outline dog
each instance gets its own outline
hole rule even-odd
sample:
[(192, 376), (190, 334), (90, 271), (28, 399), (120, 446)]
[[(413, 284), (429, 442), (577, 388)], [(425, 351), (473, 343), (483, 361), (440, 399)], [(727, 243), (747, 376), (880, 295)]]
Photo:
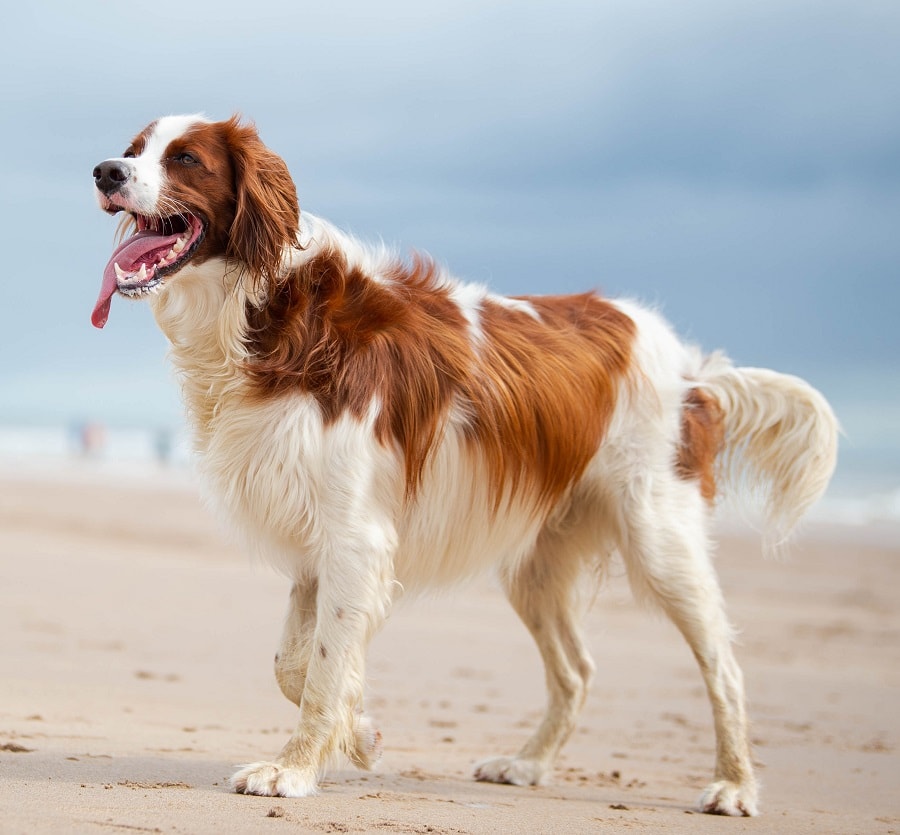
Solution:
[(722, 353), (705, 355), (680, 341), (659, 314), (632, 301), (609, 300), (595, 294), (504, 297), (456, 279), (425, 255), (401, 259), (383, 247), (369, 247), (300, 208), (288, 167), (239, 116), (217, 122), (195, 115), (162, 117), (138, 133), (122, 156), (101, 162), (92, 172), (99, 206), (109, 214), (124, 213), (123, 237), (106, 266), (91, 322), (103, 328), (114, 295), (146, 299), (170, 346), (195, 438), (199, 467), (219, 512), (246, 547), (264, 555), (291, 578), (290, 604), (274, 670), (282, 692), (299, 710), (298, 726), (276, 759), (243, 766), (231, 780), (237, 793), (292, 797), (312, 795), (330, 755), (342, 752), (358, 767), (371, 768), (382, 751), (381, 734), (362, 711), (366, 645), (385, 619), (397, 592), (449, 586), (492, 569), (539, 647), (548, 676), (548, 708), (538, 728), (517, 754), (486, 759), (474, 772), (478, 780), (529, 786), (544, 780), (575, 724), (595, 669), (579, 629), (578, 591), (618, 552), (635, 594), (662, 607), (697, 657), (712, 707), (716, 737), (715, 772), (698, 805), (705, 813), (756, 815), (757, 786), (753, 772), (742, 679), (707, 541), (711, 509), (722, 486), (762, 494), (767, 528), (780, 543), (825, 489), (835, 466), (838, 426), (824, 396), (798, 378), (762, 369), (734, 367)]

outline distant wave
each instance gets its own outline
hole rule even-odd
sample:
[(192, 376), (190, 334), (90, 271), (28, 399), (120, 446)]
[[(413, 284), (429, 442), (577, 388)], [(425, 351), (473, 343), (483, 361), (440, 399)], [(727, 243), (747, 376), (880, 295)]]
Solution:
[(856, 497), (826, 495), (820, 503), (810, 512), (811, 520), (850, 526), (863, 526), (878, 522), (900, 522), (900, 486), (890, 492), (876, 492)]

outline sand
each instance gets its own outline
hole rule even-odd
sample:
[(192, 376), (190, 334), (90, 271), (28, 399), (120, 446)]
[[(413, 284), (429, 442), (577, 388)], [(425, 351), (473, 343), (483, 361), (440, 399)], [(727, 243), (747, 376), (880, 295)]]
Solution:
[(23, 474), (7, 464), (0, 482), (0, 833), (283, 833), (292, 832), (475, 833), (651, 832), (656, 833), (900, 833), (900, 542), (888, 532), (813, 528), (802, 538), (787, 561), (764, 561), (755, 537), (728, 535), (716, 557), (733, 620), (741, 632), (739, 655), (747, 681), (762, 794), (761, 818), (727, 819), (696, 814), (692, 806), (712, 772), (713, 740), (709, 710), (693, 658), (668, 622), (633, 605), (619, 570), (596, 599), (586, 625), (598, 672), (579, 725), (546, 786), (523, 788), (476, 783), (470, 777), (474, 763), (489, 755), (515, 752), (540, 714), (544, 699), (542, 670), (531, 640), (489, 578), (449, 596), (400, 603), (370, 649), (368, 709), (384, 732), (385, 754), (376, 772), (362, 773), (340, 763), (314, 798), (285, 800), (234, 795), (226, 784), (235, 764), (275, 756), (290, 732), (296, 710), (279, 693), (271, 670), (289, 584), (273, 571), (250, 561), (225, 542), (186, 478), (127, 479), (88, 472)]

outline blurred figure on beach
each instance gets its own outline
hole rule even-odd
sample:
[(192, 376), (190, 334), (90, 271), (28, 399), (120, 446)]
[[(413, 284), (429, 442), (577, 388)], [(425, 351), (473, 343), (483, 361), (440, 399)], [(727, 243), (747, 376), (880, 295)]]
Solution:
[(95, 421), (85, 421), (76, 425), (73, 432), (78, 452), (82, 457), (94, 459), (102, 457), (106, 447), (107, 435), (105, 424)]

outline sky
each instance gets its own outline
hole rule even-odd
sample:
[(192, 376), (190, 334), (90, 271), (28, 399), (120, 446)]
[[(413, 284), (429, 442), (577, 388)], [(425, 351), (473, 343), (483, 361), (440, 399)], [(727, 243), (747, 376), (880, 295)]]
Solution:
[(3, 98), (0, 167), (4, 268), (0, 273), (0, 422), (97, 420), (128, 425), (177, 423), (179, 394), (165, 358), (166, 346), (146, 306), (116, 298), (106, 330), (92, 329), (89, 318), (117, 224), (95, 207), (90, 171), (99, 160), (120, 154), (141, 127), (163, 114), (201, 112), (219, 119), (238, 111), (255, 122), (265, 142), (285, 158), (297, 183), (300, 205), (365, 239), (426, 250), (458, 275), (504, 293), (560, 293), (592, 289), (657, 305), (685, 337), (709, 349), (724, 348), (737, 362), (804, 374), (845, 405), (856, 434), (895, 436), (900, 420), (900, 86), (900, 3), (875, 0), (570, 0), (428, 4), (411, 0), (304, 2), (208, 2), (136, 4), (84, 1), (17, 3), (4, 12), (6, 36), (0, 59)]

